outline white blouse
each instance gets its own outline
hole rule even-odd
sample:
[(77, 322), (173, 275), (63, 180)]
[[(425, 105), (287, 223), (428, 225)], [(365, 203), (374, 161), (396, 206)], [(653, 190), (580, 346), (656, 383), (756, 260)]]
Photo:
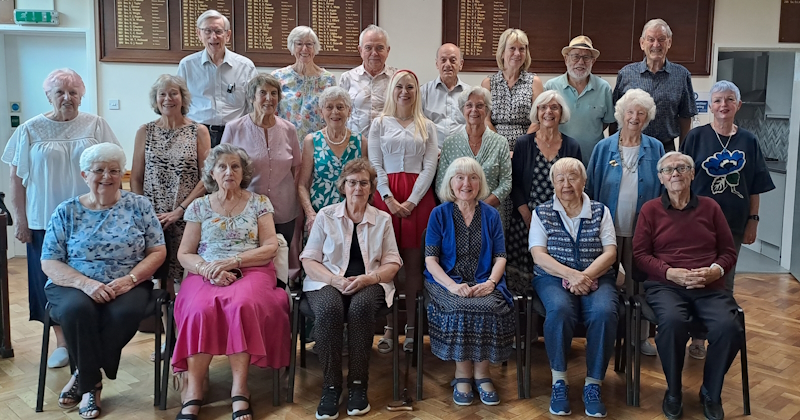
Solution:
[(368, 151), (369, 159), (377, 173), (377, 189), (382, 197), (392, 194), (389, 187), (387, 174), (400, 173), (406, 173), (419, 174), (408, 200), (417, 205), (430, 187), (436, 173), (439, 152), (436, 125), (429, 120), (425, 119), (425, 124), (427, 135), (426, 142), (416, 131), (416, 127), (413, 122), (406, 127), (402, 126), (396, 118), (389, 116), (375, 118), (372, 124), (369, 135)]
[(54, 121), (41, 114), (30, 119), (16, 129), (9, 140), (1, 159), (6, 163), (17, 167), (17, 174), (26, 190), (26, 209), (29, 228), (33, 230), (44, 230), (57, 206), (67, 199), (89, 192), (89, 188), (81, 176), (79, 161), (83, 151), (90, 146), (101, 143), (108, 142), (120, 145), (107, 122), (102, 117), (81, 112), (71, 121)]

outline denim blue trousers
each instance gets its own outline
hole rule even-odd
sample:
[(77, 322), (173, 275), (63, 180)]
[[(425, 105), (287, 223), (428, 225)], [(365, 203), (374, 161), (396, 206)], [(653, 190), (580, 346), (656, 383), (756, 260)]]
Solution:
[(614, 341), (616, 337), (618, 314), (618, 295), (613, 275), (607, 274), (598, 280), (598, 289), (584, 296), (575, 295), (562, 287), (562, 280), (553, 276), (538, 276), (533, 279), (533, 286), (545, 308), (544, 336), (546, 349), (552, 370), (563, 372), (567, 370), (567, 359), (576, 324), (581, 321), (586, 327), (586, 351), (587, 377), (599, 380), (604, 379), (610, 357), (613, 353)]

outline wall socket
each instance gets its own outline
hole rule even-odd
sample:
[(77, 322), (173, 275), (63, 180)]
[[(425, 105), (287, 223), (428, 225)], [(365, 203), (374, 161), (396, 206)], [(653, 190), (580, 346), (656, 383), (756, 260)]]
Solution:
[(120, 104), (118, 99), (111, 99), (110, 101), (109, 99), (108, 106), (109, 110), (119, 110), (120, 108)]

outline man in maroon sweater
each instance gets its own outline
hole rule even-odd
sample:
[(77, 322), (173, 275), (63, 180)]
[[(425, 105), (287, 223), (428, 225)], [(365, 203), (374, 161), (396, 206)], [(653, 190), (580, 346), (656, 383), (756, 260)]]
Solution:
[(724, 377), (741, 346), (742, 330), (737, 317), (737, 305), (730, 291), (726, 290), (723, 277), (724, 273), (734, 268), (737, 257), (731, 232), (724, 215), (718, 204), (712, 199), (695, 195), (690, 188), (694, 175), (694, 163), (691, 157), (677, 152), (669, 152), (658, 161), (659, 179), (667, 190), (663, 195), (644, 204), (639, 214), (633, 242), (634, 257), (637, 265), (648, 277), (644, 284), (647, 302), (652, 308), (658, 320), (658, 332), (655, 339), (668, 387), (661, 409), (669, 420), (680, 418), (682, 414), (681, 376), (687, 341), (690, 337), (690, 327), (693, 321), (700, 321), (708, 330), (709, 356), (706, 360), (700, 398), (707, 419), (724, 419), (721, 401), (721, 391)]

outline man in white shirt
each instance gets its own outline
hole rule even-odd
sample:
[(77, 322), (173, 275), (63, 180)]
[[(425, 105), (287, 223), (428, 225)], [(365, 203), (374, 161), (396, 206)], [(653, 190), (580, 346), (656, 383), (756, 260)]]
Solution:
[(186, 80), (192, 99), (187, 117), (208, 127), (213, 147), (219, 144), (223, 133), (225, 124), (244, 115), (247, 109), (245, 89), (248, 81), (254, 77), (257, 73), (254, 63), (249, 59), (229, 50), (225, 46), (231, 36), (230, 21), (216, 10), (208, 10), (197, 18), (197, 35), (204, 46), (203, 50), (184, 57), (179, 63), (178, 74)]
[(390, 50), (388, 33), (383, 29), (375, 25), (370, 25), (360, 33), (358, 50), (363, 61), (361, 65), (342, 74), (338, 85), (349, 93), (353, 103), (352, 112), (347, 125), (351, 131), (367, 136), (369, 132), (371, 121), (383, 111), (388, 85), (397, 68), (385, 66)]
[(446, 138), (458, 132), (465, 127), (465, 121), (462, 110), (458, 108), (458, 98), (463, 91), (471, 87), (459, 79), (458, 74), (464, 64), (460, 49), (454, 44), (448, 43), (441, 45), (437, 51), (435, 64), (440, 76), (424, 85), (420, 89), (424, 115), (436, 124), (438, 145), (440, 150)]

